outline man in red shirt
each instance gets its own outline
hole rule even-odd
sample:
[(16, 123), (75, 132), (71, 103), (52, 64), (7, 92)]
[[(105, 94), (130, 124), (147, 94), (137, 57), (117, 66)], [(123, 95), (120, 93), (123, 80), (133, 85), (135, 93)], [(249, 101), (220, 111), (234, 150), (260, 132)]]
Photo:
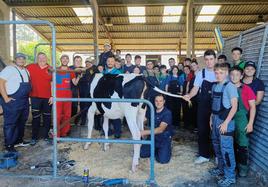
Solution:
[(40, 133), (44, 135), (44, 139), (48, 141), (48, 133), (50, 129), (51, 119), (51, 106), (52, 102), (51, 87), (52, 75), (48, 71), (49, 67), (50, 67), (47, 62), (47, 57), (45, 53), (40, 52), (37, 56), (37, 63), (28, 65), (27, 68), (30, 74), (32, 87), (32, 90), (30, 94), (31, 102), (31, 107), (33, 119), (32, 120), (32, 138), (31, 145), (35, 145), (36, 144), (39, 137), (40, 130), (41, 116), (42, 114), (43, 120), (44, 132)]
[[(61, 66), (57, 69), (56, 80), (56, 96), (59, 98), (72, 98), (71, 83), (71, 82), (76, 86), (81, 78), (81, 74), (76, 77), (74, 72), (69, 72), (72, 71), (68, 66), (69, 61), (69, 57), (66, 55), (62, 55), (60, 59), (61, 63)], [(58, 137), (62, 137), (67, 136), (70, 130), (71, 107), (72, 103), (70, 102), (57, 102), (57, 123), (58, 131), (57, 135)]]

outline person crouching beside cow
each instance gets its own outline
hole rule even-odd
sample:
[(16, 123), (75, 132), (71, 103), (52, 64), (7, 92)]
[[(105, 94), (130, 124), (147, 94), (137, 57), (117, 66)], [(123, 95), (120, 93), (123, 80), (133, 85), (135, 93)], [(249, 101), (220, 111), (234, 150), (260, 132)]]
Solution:
[[(112, 55), (107, 58), (107, 67), (104, 72), (104, 74), (120, 74), (121, 72), (117, 69), (115, 67), (115, 57)], [(113, 123), (114, 131), (114, 136), (117, 140), (118, 139), (121, 137), (121, 131), (122, 125), (121, 120), (119, 117), (118, 119), (110, 120), (109, 121), (112, 125)]]
[(26, 68), (24, 67), (26, 63), (26, 56), (21, 53), (17, 53), (15, 59), (15, 63), (4, 68), (0, 74), (0, 91), (2, 96), (0, 100), (3, 110), (4, 124), (3, 128), (4, 132), (5, 145), (6, 151), (11, 152), (16, 152), (15, 147), (16, 145), (25, 146), (30, 144), (23, 141), (24, 133), (24, 128), (29, 116), (29, 94), (31, 90), (30, 77), (28, 72)]
[[(163, 95), (157, 95), (155, 98), (155, 108), (156, 106), (155, 115), (155, 131), (154, 129), (155, 137), (155, 155), (156, 161), (162, 164), (165, 164), (169, 162), (171, 158), (171, 153), (172, 131), (172, 113), (164, 106), (165, 104), (165, 99)], [(140, 157), (142, 158), (146, 158), (150, 157), (150, 145), (145, 145), (144, 143), (141, 147)], [(141, 136), (143, 137), (148, 136), (147, 140), (150, 140), (150, 130), (142, 130), (141, 132)]]
[[(72, 98), (71, 83), (71, 82), (75, 85), (77, 85), (81, 77), (80, 74), (76, 77), (74, 72), (70, 72), (72, 71), (68, 66), (69, 61), (69, 57), (66, 55), (62, 55), (60, 59), (61, 62), (61, 66), (57, 69), (56, 80), (56, 96), (59, 98)], [(60, 137), (66, 137), (69, 132), (71, 127), (70, 123), (71, 113), (71, 109), (72, 103), (70, 102), (57, 102), (57, 125), (58, 131), (57, 136)]]

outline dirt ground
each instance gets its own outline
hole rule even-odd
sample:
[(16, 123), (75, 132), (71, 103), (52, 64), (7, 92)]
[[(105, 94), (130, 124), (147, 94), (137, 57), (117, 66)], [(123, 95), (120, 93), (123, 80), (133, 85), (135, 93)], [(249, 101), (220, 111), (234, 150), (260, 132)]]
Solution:
[[(119, 178), (124, 177), (129, 179), (131, 184), (123, 186), (147, 186), (141, 183), (148, 178), (149, 170), (149, 161), (143, 158), (140, 162), (139, 171), (134, 174), (129, 172), (133, 150), (133, 145), (113, 144), (107, 152), (102, 151), (102, 145), (97, 143), (91, 145), (88, 151), (82, 150), (83, 144), (79, 143), (59, 143), (58, 146), (59, 149), (58, 160), (62, 161), (58, 168), (60, 176), (72, 175), (73, 176), (81, 176), (85, 167), (89, 169), (91, 175), (96, 183), (91, 184), (90, 186), (101, 186), (97, 183), (108, 178)], [(180, 129), (176, 131), (176, 135), (173, 142), (172, 159), (168, 165), (155, 164), (155, 173), (158, 186), (183, 186), (216, 186), (216, 179), (210, 177), (207, 170), (215, 165), (213, 159), (208, 163), (200, 165), (193, 164), (196, 154), (197, 149), (196, 140), (196, 134), (190, 133), (189, 131)], [(69, 186), (85, 186), (80, 178), (73, 180), (65, 178), (54, 180), (42, 179), (44, 178), (34, 179), (2, 176), (9, 173), (13, 174), (34, 175), (50, 175), (52, 170), (50, 163), (52, 159), (52, 145), (42, 140), (35, 146), (31, 146), (17, 149), (20, 151), (19, 163), (17, 167), (6, 170), (0, 170), (0, 175), (1, 187), (39, 187), (56, 186), (54, 187)], [(252, 173), (246, 178), (238, 178), (236, 186), (239, 187), (265, 186)], [(77, 127), (73, 126), (71, 136), (74, 137), (85, 137), (87, 132), (86, 127)], [(29, 124), (26, 129), (26, 139), (30, 139), (31, 129)], [(75, 160), (75, 166), (64, 165), (66, 160)], [(130, 138), (128, 131), (126, 129), (123, 138)], [(0, 134), (1, 145), (3, 145), (3, 134), (1, 129)], [(93, 137), (100, 137), (99, 133), (95, 131)], [(38, 165), (41, 167), (34, 169), (29, 168), (34, 165)]]

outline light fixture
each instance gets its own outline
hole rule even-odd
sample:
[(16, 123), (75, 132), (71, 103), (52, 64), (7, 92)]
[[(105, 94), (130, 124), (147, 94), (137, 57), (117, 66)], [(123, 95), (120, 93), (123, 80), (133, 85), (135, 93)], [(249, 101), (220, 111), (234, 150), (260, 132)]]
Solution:
[(79, 7), (81, 8), (73, 8), (73, 10), (78, 17), (81, 23), (84, 24), (92, 24), (93, 22), (93, 20), (92, 15), (93, 17), (92, 9), (89, 7), (84, 7), (86, 8)]
[(208, 6), (203, 6), (200, 12), (200, 15), (213, 15), (217, 14), (221, 6), (219, 5), (206, 5)]
[(163, 16), (163, 21), (162, 19), (163, 23), (170, 23), (179, 22), (180, 20), (180, 16)]
[(263, 15), (259, 15), (258, 18), (257, 23), (255, 24), (259, 25), (263, 25), (265, 22)]
[(80, 17), (93, 16), (92, 9), (88, 7), (84, 8), (73, 8), (74, 11), (78, 17)]
[(164, 6), (164, 15), (181, 15), (183, 8), (183, 6)]
[(198, 16), (197, 20), (195, 21), (198, 22), (212, 22), (215, 16)]
[(129, 22), (132, 23), (145, 23), (146, 22), (145, 17), (129, 17)]
[(113, 26), (113, 24), (111, 20), (111, 17), (107, 17), (105, 20), (105, 26), (109, 27)]
[(128, 15), (131, 16), (145, 16), (145, 7), (127, 7), (128, 9)]
[(179, 22), (180, 20), (180, 15), (182, 14), (183, 6), (164, 6), (164, 12), (162, 20), (163, 23), (170, 23)]
[(129, 20), (130, 23), (144, 23), (146, 22), (145, 15), (145, 7), (127, 7), (128, 10)]
[(211, 22), (213, 21), (221, 6), (219, 5), (206, 5), (204, 6), (203, 6), (200, 12), (199, 16), (198, 16), (196, 21), (199, 22)]

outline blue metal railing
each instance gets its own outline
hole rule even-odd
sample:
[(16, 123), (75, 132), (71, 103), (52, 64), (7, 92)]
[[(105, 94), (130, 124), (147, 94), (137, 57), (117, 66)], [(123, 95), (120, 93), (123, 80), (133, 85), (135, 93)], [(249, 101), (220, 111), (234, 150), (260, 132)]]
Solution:
[[(150, 148), (151, 157), (150, 158), (150, 176), (147, 182), (151, 184), (156, 184), (154, 172), (154, 136), (151, 136), (151, 140), (115, 140), (83, 138), (57, 138), (57, 108), (56, 101), (68, 101), (72, 102), (76, 101), (83, 102), (117, 102), (144, 103), (148, 105), (150, 109), (151, 134), (154, 135), (154, 108), (151, 102), (147, 100), (141, 99), (115, 99), (83, 98), (57, 98), (56, 93), (56, 71), (53, 71), (52, 74), (53, 80), (52, 84), (53, 106), (52, 105), (53, 113), (53, 167), (53, 178), (60, 178), (57, 175), (57, 164), (58, 160), (57, 156), (58, 152), (57, 145), (57, 141), (70, 142), (70, 141), (81, 142), (92, 142), (111, 143), (134, 144), (147, 144), (151, 145)], [(53, 69), (56, 69), (56, 32), (54, 24), (48, 21), (40, 20), (27, 20), (23, 21), (0, 21), (0, 25), (9, 24), (20, 24), (43, 25), (47, 25), (51, 28), (52, 34), (52, 63)], [(17, 175), (8, 174), (9, 176), (39, 178), (41, 176), (27, 175)], [(46, 176), (44, 177), (50, 178), (50, 176)], [(66, 176), (67, 178), (73, 176)]]
[[(78, 46), (76, 45), (84, 46), (88, 45), (89, 46), (95, 46), (95, 44), (93, 43), (80, 43), (75, 42), (71, 43), (56, 43), (57, 46)], [(36, 63), (37, 51), (38, 47), (41, 46), (49, 46), (52, 44), (50, 43), (38, 43), (34, 48), (34, 63)]]

